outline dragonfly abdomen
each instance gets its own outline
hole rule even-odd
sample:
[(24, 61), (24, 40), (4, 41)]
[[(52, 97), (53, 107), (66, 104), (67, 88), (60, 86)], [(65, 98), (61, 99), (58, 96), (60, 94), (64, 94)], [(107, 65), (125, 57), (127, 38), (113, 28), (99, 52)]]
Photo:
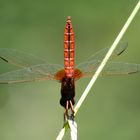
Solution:
[(74, 33), (73, 28), (72, 26), (70, 17), (68, 17), (64, 31), (64, 68), (66, 77), (73, 77), (74, 73)]

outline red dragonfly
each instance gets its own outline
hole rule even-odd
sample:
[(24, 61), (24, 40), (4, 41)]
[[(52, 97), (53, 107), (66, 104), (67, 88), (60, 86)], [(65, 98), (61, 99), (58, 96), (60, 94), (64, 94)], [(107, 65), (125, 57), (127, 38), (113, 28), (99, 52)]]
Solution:
[[(74, 66), (74, 33), (70, 17), (68, 17), (66, 23), (66, 25), (64, 31), (64, 67), (60, 65), (56, 64), (50, 64), (48, 63), (44, 60), (35, 56), (27, 54), (23, 52), (17, 51), (13, 49), (5, 48), (1, 48), (0, 51), (0, 58), (5, 62), (10, 63), (20, 68), (22, 68), (15, 71), (8, 72), (0, 75), (0, 83), (7, 84), (17, 83), (28, 82), (36, 81), (51, 80), (56, 80), (60, 82), (61, 84), (61, 96), (60, 103), (65, 109), (65, 115), (68, 115), (68, 110), (71, 109), (74, 115), (74, 111), (73, 106), (75, 102), (74, 100), (75, 94), (75, 81), (83, 77), (88, 77), (92, 76), (98, 67), (102, 59), (103, 59), (109, 48), (106, 48), (101, 50), (90, 57), (86, 60), (75, 67)], [(140, 70), (140, 64), (127, 63), (117, 62), (108, 62), (101, 74), (102, 75), (125, 75), (139, 72)], [(128, 43), (124, 43), (119, 46), (118, 47), (114, 52), (111, 57), (119, 56), (126, 48)]]

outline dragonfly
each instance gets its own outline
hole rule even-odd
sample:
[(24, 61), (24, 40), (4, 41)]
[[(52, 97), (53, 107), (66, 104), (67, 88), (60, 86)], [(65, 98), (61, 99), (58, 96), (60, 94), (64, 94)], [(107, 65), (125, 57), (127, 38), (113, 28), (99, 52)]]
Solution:
[[(46, 62), (46, 60), (40, 58), (30, 54), (12, 49), (8, 48), (0, 48), (0, 59), (5, 62), (16, 66), (20, 68), (19, 69), (1, 74), (0, 75), (0, 83), (3, 84), (7, 84), (20, 83), (27, 82), (42, 81), (53, 80), (57, 81), (61, 83), (61, 92), (60, 105), (64, 107), (65, 108), (64, 115), (64, 116), (68, 116), (68, 109), (69, 111), (69, 108), (74, 116), (74, 109), (75, 99), (74, 101), (75, 95), (75, 82), (79, 79), (85, 77), (89, 77), (93, 76), (105, 55), (108, 52), (109, 48), (105, 48), (99, 51), (81, 63), (76, 66), (74, 66), (74, 32), (70, 16), (68, 16), (64, 30), (64, 66), (62, 66), (58, 64), (53, 64)], [(100, 75), (102, 76), (107, 75), (126, 75), (135, 73), (140, 72), (140, 64), (130, 63), (117, 62), (109, 61), (103, 70)], [(121, 43), (116, 49), (113, 53), (111, 57), (111, 59), (122, 54), (125, 51), (127, 47), (127, 43)]]

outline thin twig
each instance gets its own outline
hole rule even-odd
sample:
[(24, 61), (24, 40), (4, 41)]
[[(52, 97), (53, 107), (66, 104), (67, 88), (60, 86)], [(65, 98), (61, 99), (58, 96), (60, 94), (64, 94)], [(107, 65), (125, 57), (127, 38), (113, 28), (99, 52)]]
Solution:
[[(91, 88), (94, 84), (96, 80), (100, 74), (106, 64), (110, 57), (113, 52), (122, 38), (127, 29), (134, 18), (136, 14), (140, 8), (140, 2), (139, 0), (135, 8), (134, 9), (126, 22), (120, 32), (115, 40), (107, 53), (100, 65), (96, 71), (88, 85), (83, 93), (81, 97), (76, 105), (74, 111), (75, 109), (75, 116), (81, 106), (83, 102), (88, 94)], [(61, 130), (56, 140), (62, 140), (63, 137), (65, 133), (68, 128), (65, 125)], [(60, 138), (60, 134), (62, 134), (61, 136)]]
[(140, 7), (140, 1), (139, 1), (134, 9), (126, 22), (123, 27), (119, 34), (113, 43), (106, 55), (98, 68), (92, 78), (85, 90), (81, 97), (76, 105), (74, 111), (75, 109), (75, 116), (77, 112), (80, 107), (88, 94), (91, 88), (95, 82), (99, 75), (103, 69), (105, 65), (109, 59), (111, 55), (115, 49), (122, 38), (128, 27), (134, 18)]

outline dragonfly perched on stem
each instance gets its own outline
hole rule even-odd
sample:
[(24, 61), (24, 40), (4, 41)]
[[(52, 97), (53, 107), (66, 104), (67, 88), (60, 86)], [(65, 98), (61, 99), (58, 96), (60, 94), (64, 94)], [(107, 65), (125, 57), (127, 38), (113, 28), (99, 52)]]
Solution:
[[(58, 64), (51, 64), (40, 58), (29, 54), (12, 49), (6, 48), (0, 48), (0, 59), (7, 63), (9, 63), (16, 66), (20, 68), (20, 69), (13, 71), (8, 72), (0, 75), (0, 83), (2, 84), (6, 84), (21, 83), (26, 82), (54, 80), (59, 81), (61, 84), (61, 95), (60, 104), (65, 108), (64, 117), (65, 118), (69, 116), (68, 114), (68, 110), (71, 109), (72, 115), (74, 115), (74, 111), (73, 107), (75, 102), (74, 100), (75, 94), (75, 81), (83, 77), (90, 77), (94, 74), (102, 60), (109, 48), (105, 48), (96, 53), (81, 63), (76, 66), (74, 66), (74, 33), (70, 17), (68, 17), (66, 23), (66, 25), (64, 29), (64, 67)], [(115, 62), (108, 62), (107, 64), (101, 73), (102, 76), (107, 75), (126, 75), (136, 73), (140, 71), (140, 64), (129, 63)], [(127, 43), (121, 43), (113, 53), (111, 57), (112, 58), (113, 58), (122, 54), (125, 50), (127, 46)]]

